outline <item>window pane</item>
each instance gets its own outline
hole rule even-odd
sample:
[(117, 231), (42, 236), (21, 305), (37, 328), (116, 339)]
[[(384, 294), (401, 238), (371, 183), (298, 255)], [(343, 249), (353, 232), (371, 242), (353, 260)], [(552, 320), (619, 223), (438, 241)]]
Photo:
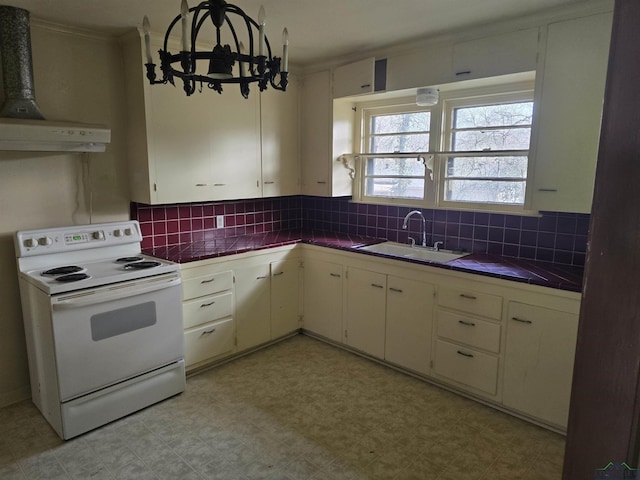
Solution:
[(415, 112), (411, 113), (373, 116), (371, 119), (371, 134), (377, 134), (411, 132), (428, 132), (430, 124), (430, 112)]
[(389, 176), (425, 176), (425, 168), (422, 162), (414, 158), (371, 158), (367, 160), (366, 175)]
[(524, 204), (525, 186), (525, 180), (521, 181), (502, 181), (480, 180), (445, 180), (445, 199), (449, 201), (502, 204), (515, 204), (520, 205)]
[(424, 179), (372, 178), (366, 178), (366, 196), (422, 199), (424, 192)]
[(371, 153), (400, 153), (423, 152), (428, 150), (429, 142), (429, 134), (423, 134), (392, 135), (379, 137), (371, 137)]
[(447, 159), (446, 168), (446, 177), (475, 177), (504, 178), (519, 178), (526, 179), (528, 159), (523, 156), (513, 157), (455, 157)]
[(511, 129), (502, 129), (453, 132), (453, 151), (469, 151), (490, 149), (495, 150), (506, 150), (527, 149), (529, 148), (531, 128), (513, 128)]
[(519, 103), (514, 103), (458, 108), (454, 109), (454, 128), (470, 128), (527, 125), (531, 125), (532, 121), (533, 102), (523, 102)]

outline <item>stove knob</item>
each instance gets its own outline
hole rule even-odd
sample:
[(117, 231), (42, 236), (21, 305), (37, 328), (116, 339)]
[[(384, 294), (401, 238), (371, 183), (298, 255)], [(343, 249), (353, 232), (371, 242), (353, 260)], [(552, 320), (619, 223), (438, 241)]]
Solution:
[(38, 243), (36, 239), (32, 238), (28, 238), (24, 240), (24, 246), (28, 248), (34, 248), (38, 246)]
[(121, 237), (123, 232), (121, 232), (123, 231), (119, 229), (115, 229), (113, 233), (115, 237)]
[(38, 244), (42, 246), (48, 246), (52, 244), (53, 242), (51, 238), (49, 237), (42, 237), (38, 239)]
[(92, 238), (96, 240), (102, 240), (104, 239), (104, 235), (102, 231), (96, 231), (92, 233)]
[(131, 236), (133, 233), (131, 228), (127, 228), (124, 230), (124, 234), (127, 236)]

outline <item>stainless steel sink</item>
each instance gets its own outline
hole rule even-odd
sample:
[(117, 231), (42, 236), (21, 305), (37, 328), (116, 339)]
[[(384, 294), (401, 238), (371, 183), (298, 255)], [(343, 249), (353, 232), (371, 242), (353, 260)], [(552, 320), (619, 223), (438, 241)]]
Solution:
[(449, 250), (437, 250), (427, 247), (411, 246), (394, 242), (384, 242), (378, 244), (360, 247), (360, 250), (374, 252), (395, 257), (399, 257), (424, 260), (433, 262), (444, 263), (469, 255), (469, 253), (455, 253)]

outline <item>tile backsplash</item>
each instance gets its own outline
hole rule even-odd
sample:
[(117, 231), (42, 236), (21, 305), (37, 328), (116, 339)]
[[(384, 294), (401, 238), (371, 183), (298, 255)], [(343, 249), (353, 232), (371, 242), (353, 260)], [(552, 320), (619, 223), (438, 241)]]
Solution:
[[(264, 199), (152, 206), (131, 203), (131, 217), (140, 221), (143, 237), (143, 249), (217, 238), (294, 229), (321, 230), (375, 237), (406, 243), (410, 235), (420, 243), (421, 221), (418, 216), (412, 216), (407, 231), (401, 228), (405, 216), (412, 208), (352, 203), (350, 197), (327, 198), (321, 197), (291, 196)], [(590, 215), (584, 214), (542, 212), (540, 217), (464, 211), (421, 209), (426, 221), (428, 245), (441, 240), (447, 249), (459, 249), (476, 253), (486, 253), (577, 266), (584, 266)], [(219, 214), (224, 217), (224, 228), (216, 228), (216, 218)]]

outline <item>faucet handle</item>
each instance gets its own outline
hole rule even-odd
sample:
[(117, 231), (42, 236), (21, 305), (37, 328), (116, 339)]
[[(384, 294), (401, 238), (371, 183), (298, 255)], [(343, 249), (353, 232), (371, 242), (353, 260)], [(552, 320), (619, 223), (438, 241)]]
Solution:
[(409, 245), (412, 247), (414, 247), (416, 243), (414, 238), (410, 236), (408, 238)]
[(436, 241), (438, 242), (435, 242), (433, 247), (435, 251), (439, 251), (440, 247), (443, 246), (444, 242), (440, 241)]

